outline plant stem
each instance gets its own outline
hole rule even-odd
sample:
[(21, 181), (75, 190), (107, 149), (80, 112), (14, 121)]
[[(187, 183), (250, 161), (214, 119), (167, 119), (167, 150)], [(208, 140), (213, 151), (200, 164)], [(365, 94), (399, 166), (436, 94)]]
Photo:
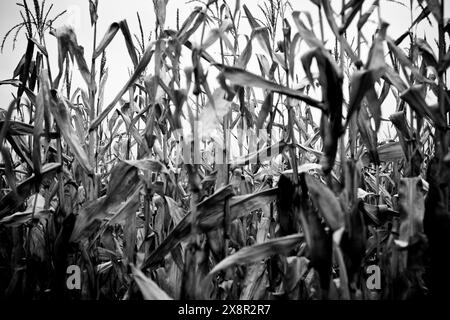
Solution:
[[(92, 168), (96, 168), (93, 176), (90, 180), (89, 195), (90, 200), (93, 200), (97, 198), (97, 186), (96, 179), (97, 163), (96, 148), (97, 129), (89, 132), (89, 158)], [(96, 107), (95, 103), (96, 87), (89, 87), (89, 98), (90, 110), (89, 114), (90, 122), (91, 124), (93, 122), (96, 116)], [(97, 21), (94, 21), (93, 50), (91, 64), (91, 85), (95, 84), (95, 53), (97, 33)]]
[[(224, 163), (222, 166), (222, 177), (224, 186), (229, 185), (229, 174), (228, 151), (228, 131), (230, 127), (231, 120), (232, 114), (231, 108), (226, 114), (223, 119), (223, 142), (224, 140), (223, 159)], [(230, 211), (229, 201), (227, 197), (224, 202), (224, 214), (223, 225), (224, 237), (223, 241), (224, 245), (223, 250), (223, 257), (227, 257), (228, 239), (228, 230), (230, 223), (229, 219)], [(219, 38), (220, 44), (222, 66), (226, 65), (225, 64), (223, 42), (222, 37)], [(218, 2), (216, 2), (216, 9), (218, 13), (219, 19), (219, 30), (222, 25), (222, 17), (218, 6)]]

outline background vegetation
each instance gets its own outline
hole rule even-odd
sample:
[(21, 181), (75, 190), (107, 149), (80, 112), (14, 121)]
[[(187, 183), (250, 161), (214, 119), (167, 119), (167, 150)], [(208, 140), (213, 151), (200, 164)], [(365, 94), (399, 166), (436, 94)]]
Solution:
[[(450, 56), (447, 45), (450, 27), (443, 17), (444, 0), (396, 1), (411, 11), (411, 26), (397, 39), (391, 38), (378, 1), (349, 0), (345, 1), (313, 0), (316, 12), (295, 11), (284, 0), (266, 0), (257, 12), (251, 12), (244, 3), (219, 0), (199, 3), (184, 22), (177, 19), (177, 30), (165, 29), (167, 0), (153, 0), (157, 24), (150, 33), (144, 30), (138, 13), (139, 31), (130, 31), (126, 20), (111, 23), (105, 35), (97, 34), (97, 20), (102, 18), (98, 0), (89, 0), (94, 53), (88, 58), (71, 27), (52, 27), (58, 16), (45, 1), (18, 2), (22, 20), (5, 35), (3, 42), (25, 35), (28, 44), (12, 78), (0, 81), (1, 85), (11, 86), (14, 99), (0, 114), (0, 298), (42, 299), (406, 299), (447, 296), (450, 287), (449, 140), (449, 93), (445, 83)], [(108, 75), (107, 47), (114, 37), (122, 37), (132, 62), (130, 75), (112, 101), (103, 101)], [(78, 265), (81, 269), (81, 290), (68, 290), (66, 283), (68, 265)], [(381, 289), (371, 290), (366, 285), (368, 265), (381, 267)], [(428, 39), (414, 31), (419, 24), (429, 24), (437, 29), (438, 39)], [(217, 162), (213, 144), (225, 145), (227, 163)], [(57, 38), (58, 56), (49, 56), (46, 43), (49, 36)], [(365, 37), (363, 31), (372, 19), (379, 25), (373, 37)], [(379, 140), (378, 130), (385, 125), (392, 136)], [(198, 136), (198, 120), (210, 134)], [(250, 60), (259, 66), (259, 72), (248, 71)], [(183, 159), (179, 149), (193, 151)], [(58, 61), (58, 69), (51, 69), (50, 61)], [(73, 74), (81, 75), (82, 82), (73, 81)], [(258, 135), (256, 142), (243, 133)], [(194, 153), (201, 154), (200, 161), (194, 161)], [(327, 29), (334, 37), (325, 39)], [(383, 119), (382, 110), (391, 115)], [(200, 42), (191, 41), (200, 34)]]

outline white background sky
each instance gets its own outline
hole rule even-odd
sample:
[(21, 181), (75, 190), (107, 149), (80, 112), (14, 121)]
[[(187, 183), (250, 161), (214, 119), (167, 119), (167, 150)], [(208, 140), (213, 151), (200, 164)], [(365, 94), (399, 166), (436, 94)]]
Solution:
[[(132, 33), (138, 33), (138, 26), (136, 12), (140, 14), (146, 35), (155, 28), (155, 17), (153, 9), (153, 0), (128, 0), (124, 1), (114, 0), (99, 0), (98, 43), (112, 22), (126, 19)], [(57, 21), (54, 27), (64, 24), (70, 24), (74, 26), (78, 37), (78, 43), (84, 47), (86, 60), (90, 67), (90, 58), (92, 54), (92, 29), (90, 24), (89, 7), (89, 0), (47, 0), (47, 6), (53, 2), (52, 17), (66, 8), (69, 12)], [(119, 32), (107, 49), (107, 65), (110, 69), (106, 89), (104, 105), (108, 104), (128, 79), (128, 71), (132, 64), (125, 46), (122, 36)], [(381, 15), (390, 25), (387, 33), (394, 39), (403, 33), (410, 24), (409, 0), (400, 0), (406, 7), (387, 0), (381, 0)], [(0, 80), (12, 78), (13, 71), (25, 51), (26, 43), (24, 36), (20, 36), (14, 51), (12, 49), (12, 40), (8, 40), (0, 57)], [(16, 4), (20, 0), (2, 0), (0, 4), (0, 39), (4, 36), (8, 29), (20, 21), (19, 8)], [(167, 9), (166, 28), (176, 29), (176, 9), (180, 8), (180, 26), (198, 3), (188, 3), (184, 0), (169, 0)], [(317, 7), (308, 0), (292, 0), (291, 4), (294, 10), (311, 11), (314, 21), (316, 34), (319, 30), (317, 12)], [(429, 40), (436, 38), (437, 34), (435, 20), (430, 16), (434, 26), (430, 27), (427, 21), (422, 22), (417, 30), (419, 38), (425, 36)], [(52, 66), (53, 73), (57, 74), (57, 45), (56, 40), (52, 35), (47, 35), (47, 45)], [(0, 108), (6, 108), (11, 100), (11, 92), (16, 93), (16, 88), (12, 91), (10, 86), (0, 86)], [(241, 0), (241, 5), (246, 4), (255, 16), (262, 19), (262, 15), (258, 5), (265, 1)], [(366, 27), (364, 34), (367, 39), (371, 39), (373, 30), (375, 30), (378, 19), (375, 11)], [(250, 30), (247, 20), (242, 18), (240, 33), (250, 35)], [(349, 29), (348, 36), (349, 40), (356, 35), (354, 23), (359, 19), (355, 18), (355, 21)], [(333, 0), (332, 4), (336, 12), (340, 12), (341, 0)], [(420, 13), (417, 2), (413, 0), (414, 18)], [(365, 1), (363, 11), (367, 10), (374, 1)], [(291, 23), (293, 33), (297, 32), (295, 24)], [(409, 45), (406, 40), (402, 45), (403, 49)], [(229, 0), (230, 6), (234, 8), (234, 0)], [(367, 57), (363, 56), (361, 60), (365, 61)], [(331, 33), (326, 30), (326, 37)], [(324, 26), (329, 25), (324, 20)], [(251, 71), (259, 73), (258, 69)], [(28, 0), (31, 7), (33, 2)], [(252, 69), (252, 63), (248, 66)], [(383, 116), (389, 116), (385, 112)], [(289, 12), (288, 17), (292, 16)]]

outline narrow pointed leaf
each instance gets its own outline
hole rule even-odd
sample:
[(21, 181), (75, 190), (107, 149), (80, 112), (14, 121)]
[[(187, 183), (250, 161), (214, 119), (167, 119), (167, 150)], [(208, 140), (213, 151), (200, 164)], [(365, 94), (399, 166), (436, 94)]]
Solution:
[(120, 27), (119, 23), (115, 22), (109, 26), (109, 27), (107, 31), (95, 50), (95, 51), (93, 56), (95, 60), (99, 55), (103, 53), (103, 52), (115, 36), (118, 31)]
[(150, 61), (153, 54), (153, 44), (150, 44), (147, 48), (137, 66), (133, 74), (118, 93), (113, 100), (91, 124), (89, 130), (90, 131), (95, 130), (101, 123), (106, 117), (114, 108), (117, 103), (126, 92), (130, 86), (134, 83), (145, 69)]
[(220, 271), (235, 265), (243, 265), (258, 262), (277, 254), (285, 254), (294, 249), (300, 244), (304, 238), (303, 234), (294, 234), (288, 236), (282, 237), (267, 241), (267, 242), (243, 248), (234, 254), (226, 258), (219, 263), (210, 271), (209, 275), (212, 275)]
[(314, 107), (321, 109), (323, 108), (322, 103), (300, 92), (280, 85), (271, 81), (265, 79), (259, 76), (244, 70), (238, 68), (227, 66), (221, 66), (223, 69), (222, 73), (228, 80), (234, 84), (242, 86), (248, 86), (257, 87), (279, 93), (305, 102)]

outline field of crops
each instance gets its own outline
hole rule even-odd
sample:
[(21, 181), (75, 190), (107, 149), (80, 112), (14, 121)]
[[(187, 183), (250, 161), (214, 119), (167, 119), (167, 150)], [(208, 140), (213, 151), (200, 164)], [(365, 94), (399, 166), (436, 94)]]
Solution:
[[(16, 9), (22, 19), (1, 37), (3, 41), (0, 65), (6, 55), (18, 55), (12, 78), (0, 80), (0, 86), (10, 88), (10, 95), (0, 103), (0, 299), (77, 300), (207, 299), (212, 300), (351, 300), (420, 299), (450, 296), (450, 139), (449, 130), (450, 92), (446, 86), (446, 72), (450, 62), (450, 22), (444, 18), (444, 0), (310, 0), (313, 10), (304, 11), (299, 4), (285, 0), (238, 1), (228, 0), (190, 1), (193, 10), (168, 10), (168, 0), (153, 0), (154, 19), (151, 31), (145, 14), (137, 11), (135, 31), (127, 20), (109, 21), (107, 30), (97, 30), (105, 0), (79, 1), (89, 10), (91, 51), (86, 49), (72, 26), (57, 23), (67, 13), (54, 10), (50, 0), (18, 0)], [(409, 13), (410, 26), (394, 38), (382, 13), (385, 6)], [(112, 41), (122, 43), (123, 62), (130, 71), (122, 80), (107, 77), (116, 66), (108, 61)], [(12, 51), (8, 44), (24, 41), (25, 52)], [(110, 81), (120, 82), (120, 90), (113, 92), (107, 89)], [(56, 39), (57, 47), (50, 50), (50, 39)]]

